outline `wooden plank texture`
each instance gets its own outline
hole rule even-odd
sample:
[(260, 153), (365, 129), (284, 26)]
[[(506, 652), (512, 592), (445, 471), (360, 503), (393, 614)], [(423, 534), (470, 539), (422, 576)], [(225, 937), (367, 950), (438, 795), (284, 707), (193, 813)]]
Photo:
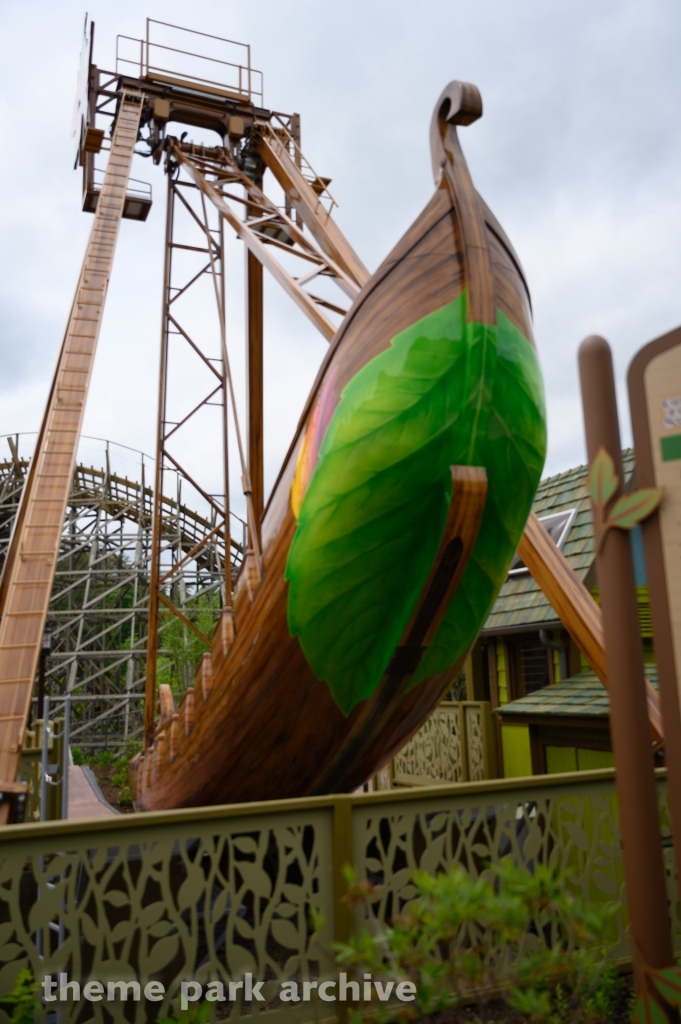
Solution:
[[(120, 104), (109, 161), (48, 402), (3, 573), (0, 597), (2, 616), (0, 623), (0, 707), (4, 720), (0, 720), (0, 780), (14, 781), (25, 731), (66, 508), (99, 331), (141, 113), (141, 95), (126, 95)], [(6, 820), (7, 805), (0, 804), (0, 824)]]

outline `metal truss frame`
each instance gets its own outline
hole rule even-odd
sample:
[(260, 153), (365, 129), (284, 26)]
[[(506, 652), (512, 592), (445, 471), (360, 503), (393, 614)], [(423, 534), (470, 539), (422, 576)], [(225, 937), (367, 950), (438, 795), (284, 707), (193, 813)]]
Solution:
[[(204, 147), (168, 137), (165, 142), (168, 189), (167, 197), (163, 310), (159, 387), (155, 495), (164, 493), (164, 473), (169, 465), (197, 490), (223, 521), (225, 547), (229, 547), (229, 418), (231, 409), (247, 513), (247, 544), (244, 553), (247, 587), (252, 597), (262, 577), (260, 529), (263, 506), (263, 457), (262, 272), (264, 266), (329, 342), (337, 329), (326, 310), (342, 318), (347, 314), (347, 300), (356, 298), (368, 273), (330, 219), (333, 202), (324, 179), (319, 179), (307, 164), (282, 115), (274, 128), (266, 121), (259, 123), (244, 146)], [(246, 313), (248, 426), (242, 431), (237, 410), (226, 335), (224, 251), (226, 223), (246, 245), (247, 308)], [(215, 495), (208, 495), (169, 450), (170, 439), (208, 403), (221, 405), (224, 494), (221, 505)], [(181, 565), (165, 559), (156, 525), (152, 534), (145, 710), (145, 747), (154, 744), (157, 689), (158, 625), (161, 606), (180, 617), (209, 646), (212, 641), (185, 618), (164, 589)], [(178, 422), (168, 420), (170, 342), (173, 335), (184, 341), (215, 377), (214, 387)], [(210, 356), (201, 339), (191, 335), (174, 312), (173, 304), (205, 275), (212, 277), (220, 335), (220, 359)], [(267, 163), (272, 167), (286, 197), (283, 209), (264, 193), (260, 183)], [(231, 582), (225, 578), (221, 636), (228, 645), (234, 630)], [(308, 286), (319, 279), (327, 279), (339, 286), (346, 303), (344, 307), (310, 291)], [(196, 270), (178, 281), (173, 255), (178, 248), (200, 256)], [(194, 245), (178, 239), (176, 211), (181, 203), (199, 237)], [(209, 209), (219, 212), (218, 227), (211, 227)], [(285, 267), (293, 262), (300, 268), (296, 275)], [(154, 523), (162, 521), (155, 503)], [(305, 234), (300, 220), (308, 224), (310, 232)]]

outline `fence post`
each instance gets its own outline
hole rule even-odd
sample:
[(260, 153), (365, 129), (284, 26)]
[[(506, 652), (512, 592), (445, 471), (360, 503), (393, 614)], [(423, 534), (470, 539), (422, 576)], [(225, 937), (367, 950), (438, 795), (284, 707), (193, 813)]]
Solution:
[(345, 865), (353, 863), (354, 856), (352, 826), (352, 796), (338, 796), (334, 798), (333, 809), (332, 837), (334, 894), (334, 941), (347, 942), (354, 930), (355, 920), (354, 909), (344, 899), (347, 889), (347, 883), (343, 871)]
[[(355, 910), (344, 898), (347, 891), (347, 883), (343, 871), (344, 867), (348, 864), (352, 865), (354, 860), (353, 833), (353, 802), (352, 795), (334, 796), (333, 807), (332, 834), (334, 902), (334, 920), (333, 939), (337, 942), (348, 942), (355, 928)], [(348, 1013), (347, 1002), (337, 1001), (337, 1017), (339, 1024), (346, 1024)]]

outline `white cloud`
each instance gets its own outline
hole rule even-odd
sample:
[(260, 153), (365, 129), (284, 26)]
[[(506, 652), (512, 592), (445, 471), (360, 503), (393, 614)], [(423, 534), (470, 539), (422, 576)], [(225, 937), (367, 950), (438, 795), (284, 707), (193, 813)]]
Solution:
[[(375, 268), (426, 202), (432, 189), (427, 128), (436, 97), (451, 77), (474, 80), (482, 90), (486, 116), (461, 134), (476, 184), (508, 232), (525, 266), (533, 296), (536, 334), (546, 380), (550, 431), (549, 471), (560, 471), (584, 459), (576, 349), (585, 334), (601, 332), (614, 344), (626, 440), (628, 427), (622, 387), (627, 363), (639, 345), (679, 323), (681, 137), (678, 102), (681, 68), (675, 54), (681, 11), (663, 0), (597, 6), (587, 0), (546, 4), (545, 0), (456, 0), (286, 0), (195, 0), (190, 9), (178, 0), (148, 0), (148, 14), (252, 43), (253, 65), (264, 69), (266, 105), (302, 114), (303, 149), (320, 173), (332, 176), (340, 225), (370, 269)], [(91, 220), (80, 212), (80, 175), (72, 170), (73, 145), (69, 132), (83, 12), (76, 0), (5, 0), (0, 15), (5, 48), (0, 74), (0, 117), (5, 147), (0, 169), (0, 433), (37, 427), (73, 293)], [(156, 201), (147, 224), (123, 223), (86, 418), (86, 432), (149, 450), (153, 446), (160, 323), (164, 181), (161, 170), (141, 160), (133, 175), (152, 180)], [(272, 282), (267, 282), (267, 478), (272, 483), (325, 346)], [(143, 35), (144, 21), (138, 2), (96, 0), (90, 12), (96, 22), (95, 58), (100, 66), (112, 66), (116, 33)], [(237, 376), (243, 367), (240, 254), (236, 252), (230, 300), (230, 339)], [(191, 456), (211, 474), (203, 448)]]

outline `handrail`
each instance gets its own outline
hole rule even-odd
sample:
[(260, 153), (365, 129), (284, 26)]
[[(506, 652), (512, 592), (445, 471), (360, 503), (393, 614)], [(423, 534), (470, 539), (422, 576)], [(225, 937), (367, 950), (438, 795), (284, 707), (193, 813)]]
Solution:
[[(128, 64), (138, 68), (140, 78), (147, 76), (153, 78), (156, 73), (174, 76), (198, 87), (204, 85), (237, 92), (252, 101), (257, 97), (261, 106), (264, 101), (264, 82), (263, 73), (251, 66), (250, 45), (222, 37), (154, 19), (147, 18), (146, 38), (140, 39), (123, 34), (116, 35), (116, 72), (121, 73), (119, 65)], [(155, 41), (150, 37), (150, 28), (153, 24), (220, 42), (246, 50), (247, 58), (246, 64), (230, 61)], [(179, 72), (176, 68), (163, 66), (152, 61), (151, 54), (152, 50), (161, 50), (238, 71), (238, 82), (236, 86), (227, 82), (186, 72)], [(140, 51), (138, 61), (121, 55), (119, 41), (124, 40), (139, 44)], [(254, 88), (253, 76), (257, 76), (260, 89)], [(245, 75), (246, 83), (242, 82)]]

